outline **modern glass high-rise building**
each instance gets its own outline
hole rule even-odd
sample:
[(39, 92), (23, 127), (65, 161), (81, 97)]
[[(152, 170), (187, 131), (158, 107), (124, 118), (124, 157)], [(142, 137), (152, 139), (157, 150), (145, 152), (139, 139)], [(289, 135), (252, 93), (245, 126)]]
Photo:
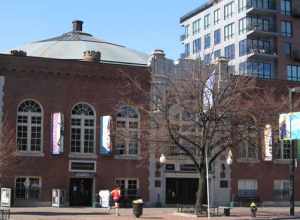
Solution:
[(223, 56), (230, 60), (229, 65), (234, 66), (234, 70), (236, 74), (255, 76), (264, 79), (279, 79), (300, 81), (300, 0), (211, 0), (201, 6), (191, 11), (180, 18), (180, 23), (184, 28), (184, 34), (179, 38), (184, 46), (184, 52), (181, 57), (194, 59), (199, 58), (206, 63), (211, 63), (218, 57)]

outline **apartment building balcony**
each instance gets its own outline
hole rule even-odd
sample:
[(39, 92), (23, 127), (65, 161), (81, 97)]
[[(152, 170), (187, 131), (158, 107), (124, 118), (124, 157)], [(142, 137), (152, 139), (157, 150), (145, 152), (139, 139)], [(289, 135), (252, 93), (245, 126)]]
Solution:
[(296, 61), (300, 61), (300, 49), (293, 49), (292, 54), (292, 58)]
[(276, 15), (277, 11), (276, 7), (275, 6), (273, 7), (265, 8), (249, 5), (247, 5), (247, 12), (246, 10), (247, 15), (254, 15), (269, 16)]
[(184, 34), (183, 33), (180, 37), (180, 42), (181, 42), (185, 41), (188, 37), (188, 35)]
[(180, 55), (180, 59), (185, 59), (189, 56), (185, 53), (181, 53)]
[(257, 59), (265, 61), (273, 60), (278, 58), (278, 54), (277, 54), (276, 50), (272, 49), (249, 49), (249, 51), (247, 57), (251, 59)]
[(251, 24), (247, 26), (247, 33), (248, 37), (254, 37), (263, 38), (270, 37), (274, 37), (278, 36), (278, 34), (276, 30), (275, 25), (261, 25)]

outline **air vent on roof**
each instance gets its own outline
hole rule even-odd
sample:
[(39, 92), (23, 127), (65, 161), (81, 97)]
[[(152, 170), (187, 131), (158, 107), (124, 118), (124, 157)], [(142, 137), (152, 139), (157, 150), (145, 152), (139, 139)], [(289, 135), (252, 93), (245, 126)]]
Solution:
[(12, 50), (10, 51), (11, 55), (16, 56), (27, 56), (27, 53), (25, 51), (21, 50)]
[(99, 62), (101, 59), (101, 53), (99, 51), (89, 50), (88, 51), (84, 51), (83, 54), (83, 59), (84, 61), (95, 62)]

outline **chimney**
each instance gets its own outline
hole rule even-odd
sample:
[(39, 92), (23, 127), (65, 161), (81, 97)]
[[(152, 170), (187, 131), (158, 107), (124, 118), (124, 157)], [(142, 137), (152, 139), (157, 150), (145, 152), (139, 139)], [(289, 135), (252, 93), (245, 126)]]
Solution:
[(154, 58), (157, 59), (164, 59), (165, 57), (165, 52), (161, 49), (155, 49), (153, 53)]
[(73, 24), (73, 32), (82, 32), (82, 29), (83, 21), (79, 20), (75, 20), (71, 23)]

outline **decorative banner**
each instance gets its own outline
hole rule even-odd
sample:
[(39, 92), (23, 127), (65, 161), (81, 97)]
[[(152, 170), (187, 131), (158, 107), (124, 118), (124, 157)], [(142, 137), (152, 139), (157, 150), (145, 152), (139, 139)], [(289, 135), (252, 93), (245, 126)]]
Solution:
[(229, 165), (231, 165), (233, 161), (233, 155), (231, 149), (229, 149), (228, 154), (226, 159), (226, 163)]
[(210, 75), (210, 76), (207, 80), (205, 84), (205, 86), (203, 92), (203, 107), (204, 111), (206, 111), (210, 109), (213, 105), (213, 92), (215, 80), (215, 69)]
[(58, 155), (64, 151), (64, 118), (62, 113), (53, 113), (52, 118), (52, 154), (54, 155)]
[(264, 160), (267, 161), (272, 161), (272, 143), (273, 145), (272, 136), (272, 129), (271, 125), (267, 124), (264, 129), (264, 140), (265, 152), (265, 156)]
[(110, 130), (112, 117), (110, 116), (103, 116), (102, 118), (101, 116), (100, 123), (101, 127), (100, 128), (100, 154), (105, 155), (110, 155), (112, 152), (112, 147)]
[(299, 140), (300, 138), (300, 112), (295, 112), (291, 113), (281, 114), (279, 120), (279, 135), (280, 139), (285, 140)]

